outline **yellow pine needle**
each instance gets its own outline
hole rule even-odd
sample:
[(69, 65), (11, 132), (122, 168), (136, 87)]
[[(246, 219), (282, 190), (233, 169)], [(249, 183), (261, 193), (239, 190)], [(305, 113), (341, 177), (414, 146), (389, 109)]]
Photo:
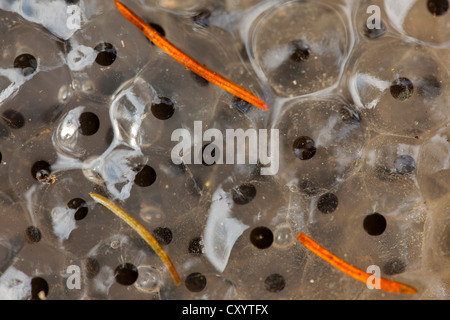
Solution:
[[(366, 272), (353, 266), (339, 258), (321, 246), (303, 233), (299, 233), (297, 237), (298, 241), (302, 243), (307, 248), (321, 258), (336, 268), (357, 280), (367, 284), (368, 278), (374, 276)], [(416, 294), (418, 291), (414, 288), (404, 284), (383, 278), (379, 278), (380, 282), (380, 289), (391, 292), (405, 294)]]
[(137, 232), (152, 248), (158, 255), (167, 267), (170, 274), (176, 286), (180, 286), (181, 282), (180, 278), (172, 262), (164, 250), (154, 237), (138, 222), (126, 212), (118, 206), (106, 198), (100, 195), (94, 193), (90, 193), (90, 196), (97, 202), (104, 206), (111, 211), (125, 222)]

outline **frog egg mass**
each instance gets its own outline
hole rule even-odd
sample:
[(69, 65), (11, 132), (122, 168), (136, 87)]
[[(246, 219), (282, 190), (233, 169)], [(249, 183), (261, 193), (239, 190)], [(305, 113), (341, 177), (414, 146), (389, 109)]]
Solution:
[(0, 286), (0, 299), (25, 300), (355, 300), (445, 300), (450, 298), (450, 15), (448, 1), (434, 0), (385, 1), (309, 0), (122, 0), (70, 0), (0, 1)]

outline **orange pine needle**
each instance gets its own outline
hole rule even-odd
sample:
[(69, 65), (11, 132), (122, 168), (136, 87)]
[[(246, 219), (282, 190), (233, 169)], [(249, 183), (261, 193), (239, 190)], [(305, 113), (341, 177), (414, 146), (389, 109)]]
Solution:
[[(321, 258), (336, 268), (357, 280), (358, 280), (366, 284), (369, 277), (374, 276), (368, 273), (353, 266), (334, 255), (330, 252), (321, 246), (303, 233), (299, 233), (297, 237), (298, 241), (302, 243), (307, 248)], [(405, 294), (416, 294), (418, 291), (414, 288), (404, 284), (386, 279), (382, 278), (379, 278), (380, 282), (380, 289), (391, 292)]]
[(90, 196), (97, 202), (101, 204), (111, 211), (124, 221), (138, 233), (152, 248), (158, 255), (167, 267), (170, 274), (176, 286), (180, 286), (181, 282), (180, 278), (172, 262), (164, 250), (154, 237), (140, 224), (132, 217), (126, 212), (106, 198), (100, 195), (94, 193), (90, 193)]
[(269, 109), (268, 105), (248, 90), (233, 82), (201, 64), (178, 48), (161, 35), (153, 28), (146, 23), (127, 7), (118, 1), (115, 1), (115, 5), (122, 15), (132, 23), (156, 45), (170, 56), (183, 65), (205, 79), (215, 84), (230, 93), (265, 111)]

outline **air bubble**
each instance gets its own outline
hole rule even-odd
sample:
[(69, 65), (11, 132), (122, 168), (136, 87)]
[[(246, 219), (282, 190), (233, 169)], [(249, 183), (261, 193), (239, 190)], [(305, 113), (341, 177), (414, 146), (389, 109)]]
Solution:
[(151, 225), (158, 224), (164, 222), (164, 221), (166, 217), (164, 212), (159, 208), (155, 206), (145, 205), (147, 204), (142, 204), (141, 207), (139, 214), (140, 216), (143, 220)]
[(273, 245), (279, 248), (283, 248), (284, 249), (295, 243), (295, 239), (292, 228), (288, 225), (287, 224), (283, 224), (281, 225), (276, 227), (274, 233), (274, 238)]
[(58, 92), (58, 102), (62, 104), (66, 104), (69, 101), (73, 94), (72, 90), (69, 85), (65, 85), (61, 86)]
[(81, 91), (85, 94), (93, 94), (95, 91), (95, 86), (93, 81), (89, 80), (83, 80), (81, 84)]
[(120, 241), (116, 240), (112, 240), (114, 241), (111, 241), (110, 246), (112, 249), (118, 249), (120, 246)]
[(134, 284), (137, 289), (143, 292), (148, 293), (158, 292), (162, 284), (161, 277), (161, 273), (155, 268), (151, 266), (147, 265), (142, 265), (138, 267), (138, 272), (139, 276)]

